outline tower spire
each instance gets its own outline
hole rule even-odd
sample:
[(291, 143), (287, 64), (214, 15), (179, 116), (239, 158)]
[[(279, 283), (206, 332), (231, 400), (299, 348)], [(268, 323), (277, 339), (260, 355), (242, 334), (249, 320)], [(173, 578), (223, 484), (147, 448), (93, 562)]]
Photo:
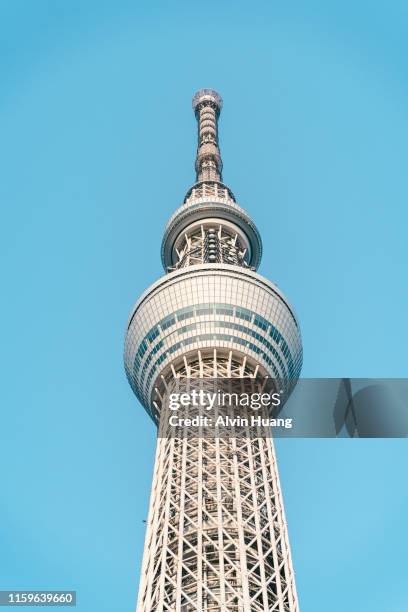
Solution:
[(209, 181), (222, 182), (222, 162), (218, 140), (218, 120), (220, 112), (222, 108), (222, 99), (218, 93), (211, 89), (201, 89), (194, 95), (192, 104), (198, 123), (198, 142), (195, 166), (197, 182)]

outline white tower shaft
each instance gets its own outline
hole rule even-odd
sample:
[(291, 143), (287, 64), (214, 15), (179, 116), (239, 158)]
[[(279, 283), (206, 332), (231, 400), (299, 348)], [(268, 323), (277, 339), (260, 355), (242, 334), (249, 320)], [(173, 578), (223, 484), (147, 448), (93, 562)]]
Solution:
[(270, 437), (192, 435), (188, 430), (170, 431), (166, 396), (181, 381), (236, 381), (249, 378), (255, 381), (278, 380), (285, 399), (296, 384), (302, 366), (302, 345), (298, 322), (286, 298), (276, 286), (256, 272), (262, 253), (262, 243), (258, 230), (249, 215), (238, 205), (232, 192), (222, 181), (222, 163), (218, 141), (218, 120), (222, 105), (221, 97), (212, 90), (202, 90), (193, 97), (193, 106), (198, 123), (198, 142), (195, 168), (197, 180), (167, 225), (162, 242), (162, 260), (166, 274), (145, 292), (134, 307), (127, 329), (125, 345), (125, 368), (130, 385), (159, 430), (137, 612), (299, 612), (274, 447)]
[[(186, 428), (177, 439), (168, 426), (168, 411), (162, 408), (157, 447), (138, 606), (138, 612), (190, 611), (211, 612), (225, 611), (232, 612), (298, 612), (298, 606), (286, 524), (273, 443), (271, 437), (192, 437)], [(243, 377), (243, 364), (232, 358), (229, 362), (216, 354), (202, 362), (189, 376), (230, 376)], [(254, 376), (246, 369), (245, 376)]]

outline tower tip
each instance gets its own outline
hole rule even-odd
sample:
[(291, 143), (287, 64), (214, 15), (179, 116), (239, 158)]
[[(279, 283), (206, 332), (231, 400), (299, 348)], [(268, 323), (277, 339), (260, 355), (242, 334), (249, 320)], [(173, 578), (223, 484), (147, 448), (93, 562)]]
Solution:
[(197, 91), (193, 97), (192, 106), (195, 113), (198, 106), (203, 102), (213, 102), (217, 107), (219, 113), (222, 109), (223, 103), (221, 96), (215, 90), (211, 89), (202, 89)]

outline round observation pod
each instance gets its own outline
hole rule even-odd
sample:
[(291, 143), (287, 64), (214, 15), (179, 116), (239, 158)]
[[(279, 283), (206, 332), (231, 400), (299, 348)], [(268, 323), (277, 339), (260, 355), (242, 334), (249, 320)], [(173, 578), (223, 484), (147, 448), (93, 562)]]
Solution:
[(190, 364), (199, 353), (202, 358), (216, 350), (220, 356), (228, 356), (230, 352), (236, 358), (244, 357), (246, 362), (256, 368), (260, 375), (281, 380), (286, 397), (291, 392), (299, 376), (302, 363), (302, 345), (299, 327), (292, 309), (284, 296), (275, 285), (255, 272), (232, 266), (208, 263), (210, 264), (191, 266), (166, 275), (150, 287), (142, 296), (133, 309), (126, 334), (124, 359), (127, 376), (133, 390), (153, 419), (158, 422), (159, 414), (153, 403), (153, 391), (160, 386), (168, 374), (177, 371), (185, 358)]
[[(185, 202), (173, 215), (166, 226), (163, 238), (161, 251), (163, 267), (167, 271), (175, 266), (178, 258), (177, 247), (178, 238), (183, 235), (193, 226), (202, 222), (214, 225), (221, 224), (239, 235), (242, 243), (247, 250), (247, 260), (249, 267), (257, 269), (260, 263), (262, 254), (262, 242), (258, 229), (248, 214), (230, 198), (227, 200), (215, 195), (208, 194), (196, 186), (197, 193), (191, 196), (187, 195)], [(215, 234), (215, 230), (207, 230), (210, 232)]]

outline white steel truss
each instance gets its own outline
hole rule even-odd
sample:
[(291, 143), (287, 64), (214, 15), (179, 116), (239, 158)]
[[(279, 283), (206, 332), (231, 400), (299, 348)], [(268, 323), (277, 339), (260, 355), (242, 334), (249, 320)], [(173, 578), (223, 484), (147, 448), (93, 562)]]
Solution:
[(185, 232), (176, 247), (178, 261), (174, 269), (178, 269), (192, 265), (207, 263), (224, 263), (239, 266), (248, 267), (247, 259), (247, 249), (241, 244), (241, 240), (237, 233), (231, 232), (225, 227), (223, 223), (220, 223), (206, 228), (203, 224), (189, 232)]
[[(138, 612), (190, 611), (209, 612), (299, 612), (286, 524), (274, 448), (271, 437), (191, 437), (186, 430), (180, 430), (176, 438), (167, 431), (166, 404), (162, 401), (158, 438), (138, 604)], [(240, 378), (257, 376), (257, 369), (248, 365), (244, 356), (213, 350), (210, 354), (192, 353), (177, 366), (171, 367), (167, 376), (162, 376), (163, 388), (159, 393), (163, 400), (166, 392), (172, 389), (172, 381), (182, 378)]]

